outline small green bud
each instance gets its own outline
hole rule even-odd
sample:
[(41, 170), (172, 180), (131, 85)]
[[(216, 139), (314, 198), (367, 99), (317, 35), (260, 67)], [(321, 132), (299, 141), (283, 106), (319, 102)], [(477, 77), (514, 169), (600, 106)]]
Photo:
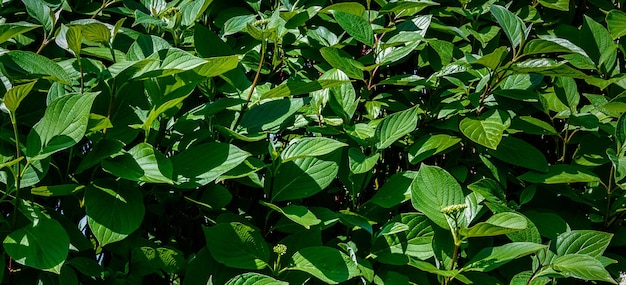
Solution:
[(445, 207), (441, 209), (441, 212), (445, 214), (452, 214), (456, 212), (458, 212), (468, 207), (467, 204), (456, 204), (454, 205), (450, 205)]
[(277, 244), (277, 245), (273, 247), (273, 251), (279, 255), (281, 256), (286, 254), (287, 250), (287, 246), (286, 246), (283, 244)]

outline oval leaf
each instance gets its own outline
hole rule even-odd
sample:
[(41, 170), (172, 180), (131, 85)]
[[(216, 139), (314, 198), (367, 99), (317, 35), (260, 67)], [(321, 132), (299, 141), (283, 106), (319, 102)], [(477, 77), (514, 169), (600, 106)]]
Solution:
[(293, 266), (288, 268), (290, 270), (296, 270), (306, 272), (328, 284), (338, 284), (346, 281), (358, 275), (359, 271), (355, 262), (346, 254), (336, 249), (323, 246), (311, 247), (304, 248), (296, 252), (292, 257)]
[(236, 268), (257, 270), (265, 268), (268, 265), (270, 254), (268, 246), (258, 230), (247, 225), (237, 222), (221, 223), (211, 227), (203, 227), (206, 239), (206, 245), (214, 259), (227, 266)]
[(510, 124), (509, 116), (503, 111), (499, 110), (494, 110), (484, 114), (478, 118), (465, 118), (460, 122), (459, 127), (462, 133), (471, 140), (490, 149), (496, 150), (502, 138), (504, 132)]
[(339, 167), (334, 158), (338, 156), (330, 154), (331, 156), (317, 158), (313, 157), (299, 158), (281, 165), (277, 174), (275, 174), (272, 195), (272, 201), (281, 201), (305, 198), (313, 195), (325, 189), (334, 179), (338, 172)]
[(299, 158), (321, 156), (329, 153), (337, 149), (348, 145), (346, 144), (329, 138), (319, 137), (310, 137), (306, 138), (303, 138), (292, 141), (284, 150), (281, 155), (283, 162), (285, 162)]
[(355, 39), (371, 47), (374, 45), (374, 34), (372, 28), (370, 24), (366, 19), (361, 16), (341, 11), (334, 11), (333, 14), (335, 19), (344, 30), (351, 36)]
[(414, 208), (424, 213), (428, 218), (441, 227), (445, 229), (449, 229), (452, 222), (442, 211), (443, 208), (452, 205), (463, 204), (465, 200), (461, 187), (455, 179), (446, 171), (440, 167), (434, 166), (422, 165), (419, 170), (416, 177), (411, 186), (411, 200)]
[(229, 280), (225, 285), (288, 285), (290, 283), (277, 280), (273, 278), (259, 273), (250, 272), (238, 275)]
[(414, 107), (407, 110), (395, 113), (385, 117), (381, 123), (376, 128), (375, 136), (378, 141), (376, 145), (377, 149), (383, 149), (388, 147), (397, 140), (413, 131), (417, 127), (418, 119), (418, 114), (422, 111), (418, 107)]

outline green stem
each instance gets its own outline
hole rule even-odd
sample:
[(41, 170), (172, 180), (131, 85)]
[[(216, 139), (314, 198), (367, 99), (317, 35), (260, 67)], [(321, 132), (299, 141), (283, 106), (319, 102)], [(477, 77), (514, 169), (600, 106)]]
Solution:
[(236, 120), (235, 124), (233, 126), (233, 130), (236, 130), (237, 126), (238, 126), (245, 111), (248, 109), (252, 94), (257, 84), (259, 76), (261, 72), (264, 61), (266, 46), (266, 42), (264, 39), (261, 44), (260, 59), (256, 73), (249, 91), (247, 95), (245, 104), (244, 104), (240, 113), (240, 114)]

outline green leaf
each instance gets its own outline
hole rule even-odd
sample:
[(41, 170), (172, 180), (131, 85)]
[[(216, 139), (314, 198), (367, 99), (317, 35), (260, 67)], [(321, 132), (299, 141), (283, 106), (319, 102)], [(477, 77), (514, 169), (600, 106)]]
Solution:
[(85, 25), (81, 25), (80, 27), (83, 37), (88, 41), (104, 44), (109, 44), (111, 37), (111, 32), (108, 27), (101, 23), (93, 22), (95, 23), (90, 23)]
[(546, 58), (540, 58), (536, 59), (529, 59), (524, 61), (513, 64), (509, 69), (515, 73), (513, 74), (529, 74), (536, 73), (548, 76), (559, 76), (577, 78), (585, 79), (589, 77), (589, 76), (577, 69), (575, 69), (566, 64), (567, 62), (564, 61), (558, 62), (552, 59)]
[(547, 173), (528, 172), (520, 176), (519, 179), (533, 183), (557, 184), (566, 183), (591, 182), (600, 181), (600, 179), (597, 175), (582, 167), (564, 164), (550, 165)]
[(131, 252), (132, 267), (134, 272), (141, 275), (146, 275), (158, 271), (162, 271), (170, 274), (174, 274), (182, 270), (185, 265), (185, 259), (183, 253), (174, 249), (163, 247), (154, 248), (149, 246), (143, 246), (138, 248), (133, 248)]
[(214, 0), (198, 0), (190, 2), (185, 2), (180, 5), (180, 11), (182, 16), (181, 25), (185, 27), (188, 27), (194, 24), (205, 11), (208, 7)]
[(67, 30), (65, 36), (67, 44), (67, 47), (73, 52), (76, 57), (80, 57), (81, 53), (82, 41), (83, 37), (82, 34), (82, 30), (80, 26), (70, 26)]
[(619, 118), (616, 125), (615, 130), (615, 138), (617, 142), (617, 148), (621, 154), (623, 151), (624, 147), (626, 147), (626, 113), (622, 113)]
[(225, 73), (236, 68), (239, 64), (240, 60), (238, 55), (232, 55), (228, 56), (223, 56), (217, 57), (205, 58), (206, 62), (193, 70), (199, 75), (203, 77), (214, 77)]
[(612, 284), (617, 284), (606, 269), (604, 267), (600, 261), (595, 258), (585, 254), (570, 254), (558, 257), (551, 263), (551, 268), (559, 273), (569, 277), (573, 277), (585, 280), (596, 280), (608, 282)]
[(442, 208), (453, 205), (464, 204), (465, 200), (461, 187), (455, 179), (445, 170), (437, 166), (430, 166), (422, 164), (415, 179), (411, 185), (411, 200), (414, 208), (422, 212), (432, 221), (439, 226), (445, 229), (449, 229), (454, 226), (454, 222), (449, 219), (442, 211)]
[(557, 255), (562, 256), (572, 254), (584, 254), (598, 259), (604, 252), (609, 245), (613, 234), (598, 231), (588, 230), (574, 230), (572, 231), (565, 232), (557, 236), (556, 247)]
[(387, 148), (397, 140), (416, 129), (418, 121), (418, 115), (423, 111), (416, 106), (409, 109), (386, 116), (376, 129), (375, 136), (377, 140), (376, 146), (378, 150), (381, 150)]
[(331, 66), (340, 70), (346, 73), (349, 77), (357, 79), (363, 80), (363, 64), (351, 58), (350, 55), (343, 51), (335, 48), (329, 47), (323, 47), (320, 51), (323, 57)]
[(34, 125), (27, 138), (27, 146), (26, 155), (32, 160), (39, 160), (45, 158), (54, 153), (67, 148), (71, 147), (79, 142), (83, 137), (86, 131), (91, 107), (97, 94), (92, 93), (86, 94), (70, 94), (54, 99), (48, 106), (45, 111), (44, 117)]
[(0, 24), (0, 44), (1, 44), (17, 36), (37, 28), (41, 26), (31, 23), (20, 21), (21, 22), (7, 23)]
[(461, 139), (457, 137), (444, 134), (430, 134), (425, 136), (422, 136), (416, 141), (411, 146), (408, 151), (410, 164), (416, 164), (427, 158), (445, 151), (459, 143)]
[(32, 81), (32, 82), (25, 84), (14, 86), (5, 93), (4, 98), (4, 104), (9, 111), (15, 113), (21, 102), (31, 91), (37, 81)]
[(55, 18), (55, 14), (51, 11), (50, 7), (49, 7), (40, 1), (36, 0), (22, 0), (26, 7), (26, 11), (28, 12), (28, 15), (37, 20), (41, 24), (42, 24), (47, 35), (53, 30), (55, 22), (56, 22)]
[(299, 110), (307, 102), (305, 98), (285, 98), (262, 102), (261, 104), (253, 106), (249, 110), (245, 112), (241, 120), (238, 130), (242, 130), (244, 134), (254, 134), (267, 131), (274, 132)]
[(529, 55), (535, 54), (554, 53), (576, 53), (585, 56), (587, 56), (586, 52), (581, 48), (577, 46), (571, 42), (565, 39), (561, 38), (555, 38), (543, 37), (543, 38), (531, 40), (524, 47), (524, 54)]
[(606, 15), (606, 22), (610, 33), (613, 39), (617, 39), (622, 37), (622, 36), (626, 35), (626, 13), (619, 10), (613, 9)]
[(496, 70), (503, 62), (504, 58), (507, 54), (507, 47), (503, 46), (502, 46), (493, 51), (492, 53), (485, 55), (478, 59), (470, 63), (474, 63), (482, 65), (492, 70)]
[(268, 276), (259, 273), (250, 272), (244, 273), (236, 276), (229, 280), (225, 285), (288, 285), (288, 282), (280, 281)]
[(311, 92), (333, 87), (337, 87), (350, 82), (349, 80), (321, 80), (306, 82), (296, 82), (287, 80), (278, 86), (266, 92), (261, 95), (261, 99), (267, 99), (283, 97), (289, 97), (298, 95), (307, 94)]
[(549, 283), (551, 279), (545, 276), (535, 276), (535, 273), (529, 270), (528, 271), (524, 271), (519, 273), (514, 276), (513, 277), (510, 282), (509, 285), (545, 285)]
[(561, 11), (569, 11), (569, 0), (538, 0), (538, 3), (547, 8), (549, 8)]
[(177, 187), (184, 188), (194, 188), (205, 185), (213, 181), (218, 177), (242, 163), (250, 154), (233, 145), (224, 143), (207, 143), (192, 147), (170, 158), (173, 168), (173, 177)]
[(361, 16), (341, 11), (334, 11), (333, 14), (335, 19), (342, 28), (351, 36), (356, 40), (361, 42), (371, 47), (374, 45), (374, 33), (370, 24), (366, 19)]
[(131, 74), (129, 79), (142, 79), (158, 77), (162, 77), (175, 74), (194, 69), (207, 63), (206, 60), (195, 56), (188, 52), (175, 48), (170, 48), (170, 49), (158, 51), (147, 57), (145, 62), (141, 61), (142, 63), (140, 69)]
[(373, 235), (373, 229), (369, 219), (361, 215), (351, 212), (348, 210), (340, 210), (338, 216), (341, 222), (349, 228), (360, 228), (365, 230), (371, 235)]
[(588, 16), (584, 15), (583, 25), (581, 29), (581, 34), (586, 40), (580, 41), (580, 46), (586, 51), (589, 56), (600, 69), (601, 72), (606, 73), (610, 73), (617, 61), (617, 46), (608, 30), (601, 24), (597, 22)]
[(194, 83), (188, 83), (165, 94), (164, 94), (157, 104), (151, 108), (149, 113), (141, 127), (145, 131), (149, 131), (152, 126), (154, 121), (162, 114), (168, 110), (173, 108), (180, 104), (180, 103), (192, 93), (195, 88), (196, 84)]
[[(371, 248), (371, 253), (378, 262), (395, 265), (403, 265), (409, 263), (409, 257), (411, 257), (423, 260), (433, 257), (433, 252), (432, 241), (434, 235), (431, 222), (423, 214), (413, 213), (403, 213), (398, 216), (383, 226), (380, 233), (376, 237)], [(392, 226), (394, 230), (384, 231)]]
[(143, 201), (143, 195), (135, 185), (126, 182), (109, 180), (100, 180), (89, 186), (85, 191), (84, 202), (89, 226), (92, 232), (102, 247), (104, 246), (124, 239), (140, 227), (145, 213), (145, 209)]
[(337, 156), (335, 153), (320, 157), (311, 157), (299, 158), (282, 164), (274, 177), (271, 201), (275, 202), (305, 198), (316, 194), (328, 187), (335, 178), (338, 172), (339, 168), (338, 164), (336, 160)]
[(19, 73), (27, 75), (48, 76), (53, 80), (58, 81), (64, 84), (70, 84), (71, 79), (64, 69), (55, 62), (45, 57), (29, 51), (24, 51), (14, 50), (0, 56), (0, 63), (3, 63), (7, 67)]
[(3, 240), (3, 245), (6, 252), (15, 262), (38, 269), (48, 271), (59, 274), (62, 266), (68, 256), (70, 244), (70, 240), (64, 228), (55, 220), (46, 218), (36, 219), (30, 225), (12, 232)]
[(373, 203), (384, 208), (391, 208), (411, 199), (411, 186), (417, 175), (418, 172), (412, 171), (403, 172), (397, 173), (388, 178), (385, 183), (374, 195), (368, 202)]
[(459, 233), (467, 238), (474, 237), (481, 237), (502, 235), (522, 230), (527, 228), (527, 221), (525, 217), (519, 214), (512, 212), (505, 212), (501, 213), (498, 213), (490, 217), (487, 221), (478, 223), (471, 227), (466, 229), (464, 228), (460, 229)]
[(344, 2), (342, 3), (336, 3), (328, 6), (321, 10), (320, 9), (320, 13), (332, 13), (338, 11), (349, 13), (354, 15), (361, 16), (366, 12), (366, 8), (361, 4), (357, 2)]
[(547, 246), (540, 244), (528, 242), (513, 242), (501, 246), (484, 248), (475, 255), (463, 268), (464, 270), (471, 271), (487, 272), (497, 268), (513, 260), (539, 251), (547, 248)]
[(415, 10), (415, 14), (416, 13), (422, 10), (427, 7), (432, 6), (438, 5), (440, 4), (435, 2), (429, 1), (415, 1), (417, 2), (409, 1), (400, 1), (398, 2), (390, 2), (385, 4), (379, 11), (381, 13), (391, 13), (398, 14), (408, 9)]
[[(345, 122), (349, 122), (353, 116), (358, 106), (359, 102), (356, 97), (356, 92), (354, 86), (350, 83), (345, 83), (338, 86), (331, 87), (327, 89), (330, 93), (328, 103), (331, 109), (342, 118)], [(347, 82), (349, 79), (347, 75), (343, 71), (333, 68), (322, 75), (319, 79), (343, 80)]]
[(478, 118), (465, 118), (460, 122), (459, 127), (462, 133), (471, 140), (490, 149), (496, 149), (500, 143), (504, 132), (510, 125), (510, 120), (508, 114), (500, 110), (492, 110), (482, 115)]
[(31, 189), (31, 194), (40, 196), (49, 197), (65, 196), (73, 194), (75, 192), (82, 190), (86, 186), (75, 184), (66, 184), (62, 185), (46, 186), (41, 186), (35, 187)]
[(348, 152), (349, 165), (351, 173), (358, 174), (365, 173), (369, 171), (375, 166), (379, 159), (380, 155), (379, 153), (375, 153), (368, 156), (364, 154), (357, 148), (350, 148)]
[(533, 146), (525, 141), (511, 136), (505, 136), (495, 150), (488, 149), (487, 152), (498, 159), (508, 163), (541, 172), (548, 172), (548, 163), (543, 153)]
[(214, 259), (227, 266), (235, 268), (257, 270), (267, 267), (270, 257), (269, 247), (258, 230), (247, 225), (237, 222), (231, 222), (229, 223), (220, 223), (211, 227), (203, 227), (204, 232), (206, 239), (206, 245)]
[(286, 148), (282, 151), (281, 156), (283, 163), (299, 158), (321, 156), (332, 152), (340, 148), (347, 146), (347, 144), (328, 138), (321, 137), (304, 137), (296, 140), (292, 140)]
[(307, 207), (292, 204), (285, 207), (281, 208), (273, 204), (262, 201), (260, 201), (261, 204), (268, 207), (273, 210), (278, 212), (282, 214), (287, 218), (298, 224), (303, 226), (304, 228), (309, 229), (313, 226), (318, 224), (322, 221), (316, 217)]
[(504, 7), (497, 5), (491, 5), (491, 13), (502, 28), (505, 34), (509, 39), (512, 44), (513, 48), (517, 48), (521, 43), (525, 41), (526, 37), (526, 27), (522, 21), (518, 16), (514, 14)]
[(575, 80), (573, 78), (565, 77), (558, 77), (555, 82), (554, 89), (557, 96), (561, 101), (563, 103), (567, 105), (573, 113), (577, 113), (577, 107), (579, 103), (580, 99), (580, 94), (577, 87)]
[(293, 266), (287, 268), (291, 270), (303, 271), (311, 275), (328, 284), (338, 284), (346, 281), (358, 275), (359, 271), (356, 264), (351, 257), (336, 249), (323, 246), (317, 247), (309, 247), (298, 250), (291, 258)]
[(103, 169), (118, 177), (134, 181), (141, 181), (151, 183), (164, 183), (173, 184), (172, 177), (173, 168), (171, 162), (161, 153), (148, 143), (140, 143), (135, 146), (125, 154), (111, 159), (102, 161), (102, 165)]

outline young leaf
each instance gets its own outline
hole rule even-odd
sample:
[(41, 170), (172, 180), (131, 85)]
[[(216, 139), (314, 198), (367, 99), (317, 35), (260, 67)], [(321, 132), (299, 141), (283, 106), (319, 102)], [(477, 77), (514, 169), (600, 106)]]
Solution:
[(551, 267), (552, 268), (559, 273), (569, 277), (573, 277), (585, 280), (596, 280), (608, 282), (612, 284), (617, 284), (599, 260), (586, 254), (570, 254), (558, 257), (552, 262)]
[(238, 222), (232, 222), (228, 223), (220, 223), (211, 227), (203, 227), (204, 232), (206, 239), (206, 245), (214, 259), (227, 266), (235, 268), (257, 270), (267, 267), (270, 257), (269, 247), (257, 229)]
[(44, 117), (33, 127), (28, 136), (27, 141), (27, 148), (26, 155), (32, 160), (39, 160), (45, 158), (54, 153), (72, 146), (79, 142), (85, 134), (88, 122), (90, 109), (97, 93), (90, 93), (88, 94), (70, 94), (54, 99), (48, 106), (45, 111)]
[(615, 138), (617, 142), (617, 148), (621, 154), (623, 151), (624, 147), (626, 147), (626, 113), (622, 113), (619, 118), (617, 122), (617, 124), (615, 128)]
[(84, 25), (80, 26), (81, 31), (84, 38), (88, 41), (97, 43), (106, 44), (105, 45), (109, 43), (111, 39), (111, 32), (108, 27), (101, 23), (95, 22)]
[(31, 194), (41, 196), (48, 197), (65, 196), (70, 195), (85, 188), (85, 186), (76, 184), (63, 184), (65, 185), (43, 186), (33, 187), (31, 190)]
[(46, 4), (36, 0), (21, 0), (25, 4), (28, 15), (37, 20), (41, 24), (43, 25), (46, 34), (52, 31), (53, 28), (56, 21), (53, 17), (54, 17), (54, 13), (52, 13), (51, 9)]
[(367, 203), (372, 203), (384, 208), (391, 208), (411, 199), (411, 185), (417, 176), (417, 172), (411, 171), (397, 173), (388, 178), (385, 183)]
[(354, 174), (358, 174), (365, 173), (369, 171), (375, 166), (378, 161), (380, 154), (379, 153), (375, 153), (369, 156), (367, 156), (361, 152), (358, 148), (350, 148), (348, 152), (349, 163), (350, 171)]
[(38, 81), (32, 81), (32, 82), (25, 84), (15, 86), (7, 91), (4, 97), (4, 104), (9, 111), (15, 113), (21, 102), (30, 92), (36, 83)]
[(513, 48), (517, 48), (521, 43), (525, 41), (526, 37), (526, 27), (522, 21), (518, 16), (514, 14), (504, 7), (497, 5), (491, 5), (491, 13), (502, 28), (504, 32), (509, 39), (512, 44)]
[(413, 131), (417, 127), (418, 119), (418, 115), (422, 110), (416, 106), (409, 109), (389, 115), (383, 119), (383, 120), (376, 128), (375, 136), (378, 142), (376, 144), (377, 149), (380, 150), (387, 148), (397, 140)]
[[(376, 261), (387, 264), (398, 265), (403, 265), (409, 263), (410, 257), (425, 260), (434, 256), (432, 243), (433, 239), (433, 233), (432, 224), (425, 215), (414, 213), (403, 213), (396, 217), (385, 225), (381, 231), (376, 237), (370, 250)], [(393, 226), (394, 231), (384, 232), (389, 226)]]
[(547, 8), (549, 8), (561, 11), (569, 11), (570, 0), (538, 0), (538, 3)]
[(323, 246), (317, 247), (309, 247), (298, 250), (291, 258), (293, 266), (287, 269), (306, 272), (328, 284), (339, 284), (359, 275), (359, 271), (356, 263), (352, 261), (351, 257), (340, 251), (334, 248)]
[(89, 227), (101, 246), (116, 242), (124, 239), (141, 226), (145, 212), (142, 193), (131, 183), (108, 180), (100, 180), (89, 186), (85, 191), (85, 196), (84, 201)]
[(496, 150), (502, 138), (504, 131), (510, 126), (510, 120), (508, 114), (500, 110), (493, 110), (482, 115), (478, 118), (465, 118), (460, 122), (459, 127), (462, 133), (467, 137), (473, 141), (488, 148)]
[(347, 146), (347, 144), (328, 138), (319, 137), (307, 137), (294, 140), (285, 148), (281, 154), (282, 160), (283, 158), (283, 163), (292, 160), (299, 158), (321, 156), (332, 152), (339, 148)]
[(251, 107), (242, 117), (239, 127), (240, 133), (253, 135), (254, 134), (267, 131), (275, 132), (275, 129), (281, 125), (298, 111), (307, 101), (305, 98), (283, 98), (264, 102), (258, 105)]
[(619, 10), (613, 9), (606, 15), (606, 22), (610, 33), (613, 39), (617, 39), (625, 35), (626, 35), (626, 13)]
[(462, 204), (466, 201), (461, 188), (455, 179), (445, 170), (437, 166), (430, 166), (422, 164), (415, 179), (411, 185), (411, 200), (414, 208), (422, 212), (432, 221), (442, 228), (447, 229), (451, 227), (449, 219), (442, 211), (442, 208), (453, 205)]
[(598, 231), (588, 230), (573, 230), (575, 231), (570, 231), (560, 234), (557, 238), (556, 245), (557, 255), (562, 256), (572, 254), (585, 254), (598, 259), (604, 252), (609, 245), (613, 234)]
[(350, 80), (316, 80), (318, 81), (302, 82), (286, 81), (274, 88), (266, 92), (261, 95), (261, 99), (267, 99), (283, 97), (289, 97), (297, 95), (306, 94), (315, 91), (333, 87), (340, 86), (343, 84), (350, 83)]
[(311, 157), (299, 158), (282, 164), (274, 177), (274, 182), (272, 186), (272, 195), (271, 200), (275, 202), (305, 198), (316, 194), (328, 187), (338, 173), (339, 167), (336, 161), (337, 154), (328, 154), (330, 155), (319, 157)]
[(473, 237), (481, 237), (501, 235), (526, 229), (527, 225), (527, 221), (525, 217), (519, 214), (512, 212), (504, 212), (502, 213), (498, 213), (490, 217), (487, 221), (479, 223), (467, 229), (463, 228), (459, 231), (460, 234), (468, 238)]
[(355, 39), (371, 47), (374, 45), (374, 33), (370, 24), (366, 19), (361, 16), (348, 13), (341, 11), (333, 11), (334, 18), (344, 30), (351, 36)]
[(259, 273), (250, 272), (244, 273), (236, 276), (229, 280), (225, 285), (288, 285), (290, 283), (277, 280), (271, 277)]
[(487, 272), (497, 268), (513, 260), (539, 251), (547, 248), (547, 246), (540, 244), (528, 242), (513, 242), (501, 246), (484, 248), (475, 255), (463, 268), (464, 270), (471, 271)]
[(64, 228), (56, 220), (48, 218), (35, 219), (30, 225), (12, 232), (4, 239), (3, 244), (5, 251), (15, 262), (34, 268), (53, 272), (59, 274), (62, 266), (69, 253), (70, 240)]
[(171, 162), (162, 154), (152, 146), (146, 143), (140, 143), (128, 151), (126, 155), (117, 156), (111, 159), (102, 161), (102, 165), (103, 169), (118, 177), (135, 181), (140, 181), (152, 183), (164, 183), (173, 184), (172, 177), (173, 168)]

